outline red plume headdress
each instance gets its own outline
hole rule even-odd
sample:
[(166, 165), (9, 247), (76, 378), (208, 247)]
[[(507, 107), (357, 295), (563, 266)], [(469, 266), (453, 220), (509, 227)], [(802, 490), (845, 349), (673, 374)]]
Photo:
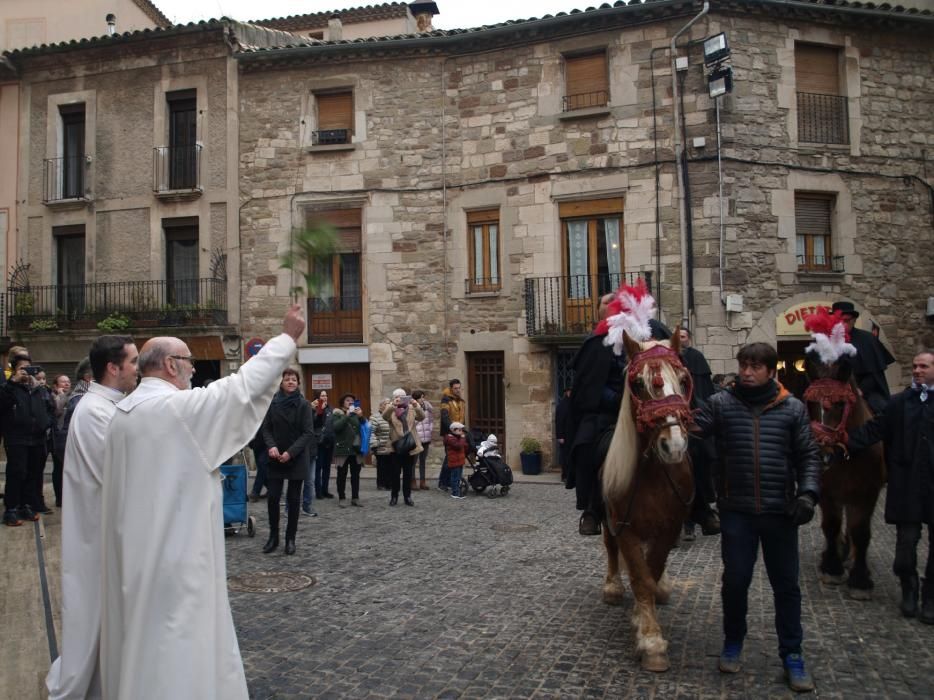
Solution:
[(615, 355), (622, 355), (624, 351), (623, 336), (624, 332), (637, 342), (645, 342), (651, 338), (651, 329), (649, 322), (655, 312), (655, 299), (649, 292), (643, 279), (639, 278), (634, 286), (623, 285), (615, 292), (613, 300), (608, 305), (607, 317), (596, 326), (595, 333), (599, 335), (606, 335), (603, 344), (612, 347)]
[(805, 329), (811, 333), (813, 342), (805, 348), (805, 352), (815, 351), (823, 363), (829, 365), (834, 363), (843, 355), (855, 356), (857, 352), (856, 348), (849, 342), (849, 332), (841, 311), (831, 312), (825, 307), (819, 307), (816, 313), (805, 316), (804, 321)]

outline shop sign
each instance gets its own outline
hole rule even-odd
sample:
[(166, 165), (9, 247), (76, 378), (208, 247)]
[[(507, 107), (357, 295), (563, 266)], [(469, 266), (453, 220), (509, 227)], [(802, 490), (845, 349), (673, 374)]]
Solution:
[(330, 390), (333, 388), (332, 383), (332, 374), (312, 374), (311, 379), (311, 388), (313, 392), (318, 392), (322, 390)]
[(260, 338), (250, 338), (245, 345), (246, 357), (248, 359), (256, 355), (260, 351), (264, 344), (264, 341)]
[(807, 301), (794, 305), (778, 315), (776, 322), (776, 336), (808, 336), (804, 326), (804, 318), (809, 315), (815, 313), (822, 308), (829, 310), (832, 305), (832, 301), (822, 300)]

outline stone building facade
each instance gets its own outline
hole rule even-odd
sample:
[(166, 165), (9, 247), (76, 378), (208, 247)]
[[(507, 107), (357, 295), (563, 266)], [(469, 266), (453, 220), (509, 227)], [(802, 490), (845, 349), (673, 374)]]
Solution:
[[(257, 282), (244, 292), (242, 326), (261, 336), (272, 333), (294, 280), (274, 262), (295, 230), (311, 219), (351, 212), (360, 233), (345, 249), (352, 276), (349, 292), (332, 272), (333, 297), (309, 304), (334, 324), (313, 328), (301, 355), (310, 381), (379, 398), (397, 386), (425, 388), (436, 397), (449, 377), (464, 378), (474, 425), (504, 433), (513, 460), (522, 437), (550, 438), (554, 399), (567, 380), (569, 357), (593, 321), (596, 294), (624, 276), (642, 275), (659, 293), (663, 321), (689, 325), (716, 373), (730, 370), (738, 346), (757, 339), (777, 343), (789, 372), (806, 339), (800, 323), (787, 323), (798, 308), (850, 298), (863, 311), (859, 325), (876, 326), (899, 360), (889, 378), (898, 387), (918, 344), (931, 344), (932, 327), (924, 315), (932, 277), (912, 244), (932, 234), (932, 187), (925, 163), (932, 141), (932, 50), (924, 35), (934, 24), (931, 13), (819, 6), (790, 8), (766, 2), (717, 3), (679, 39), (677, 53), (688, 61), (678, 80), (686, 148), (690, 265), (686, 274), (679, 207), (683, 190), (676, 168), (671, 41), (703, 5), (684, 1), (612, 7), (471, 31), (241, 53), (240, 215), (243, 277)], [(833, 58), (832, 133), (813, 135), (813, 106), (805, 100), (811, 48)], [(353, 113), (344, 145), (315, 145), (315, 100), (335, 90), (352, 94)], [(734, 90), (719, 100), (720, 142), (718, 168), (717, 105), (709, 95), (700, 40), (724, 32), (729, 39)], [(568, 80), (593, 88), (585, 59), (596, 56), (604, 63), (602, 97), (579, 97)], [(798, 231), (808, 201), (823, 207), (825, 231)], [(360, 319), (354, 329), (339, 328), (341, 314)], [(623, 252), (617, 261), (607, 252), (617, 244)], [(352, 380), (346, 364), (359, 366)]]

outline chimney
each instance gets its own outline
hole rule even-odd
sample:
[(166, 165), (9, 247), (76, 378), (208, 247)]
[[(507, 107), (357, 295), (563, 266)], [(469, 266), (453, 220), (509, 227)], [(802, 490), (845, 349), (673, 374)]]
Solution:
[(422, 33), (433, 31), (432, 20), (433, 13), (427, 11), (423, 12), (419, 12), (415, 17), (418, 32)]
[(110, 13), (106, 15), (105, 20), (107, 24), (107, 32), (108, 36), (114, 36), (116, 32), (116, 18), (114, 14)]
[(339, 15), (335, 14), (330, 17), (328, 21), (328, 41), (338, 41), (342, 39), (342, 23)]

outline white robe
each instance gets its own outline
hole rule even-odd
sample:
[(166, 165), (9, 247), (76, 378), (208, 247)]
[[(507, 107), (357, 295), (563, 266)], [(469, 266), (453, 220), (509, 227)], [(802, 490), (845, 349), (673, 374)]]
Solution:
[(255, 435), (296, 346), (287, 334), (271, 339), (238, 373), (213, 382), (208, 388), (183, 391), (158, 378), (144, 378), (137, 389), (119, 404), (108, 435), (103, 491), (104, 601), (101, 636), (101, 669), (104, 697), (110, 700), (160, 698), (210, 700), (232, 700), (249, 697), (228, 599), (224, 541), (220, 463), (243, 447)]
[(101, 613), (101, 540), (102, 482), (106, 434), (118, 402), (124, 398), (124, 393), (92, 382), (72, 414), (64, 459), (62, 525), (62, 635), (60, 655), (53, 663), (46, 680), (50, 700), (101, 698), (98, 657)]

